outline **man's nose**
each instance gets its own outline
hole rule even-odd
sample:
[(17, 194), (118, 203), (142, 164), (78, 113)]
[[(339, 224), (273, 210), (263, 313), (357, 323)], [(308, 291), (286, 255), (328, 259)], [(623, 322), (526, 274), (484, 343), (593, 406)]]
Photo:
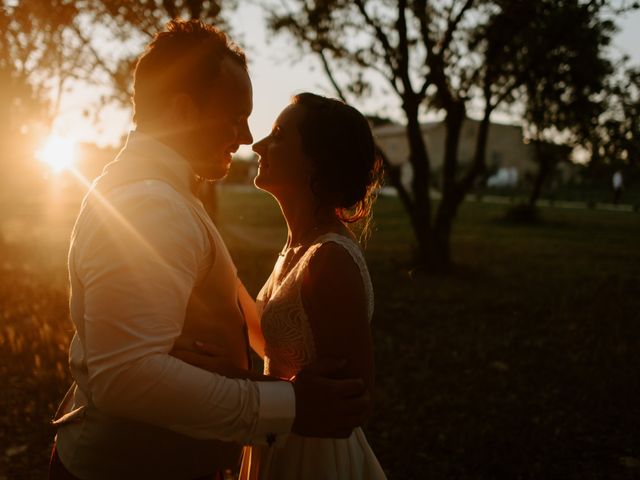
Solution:
[(245, 124), (240, 130), (238, 137), (238, 143), (248, 145), (253, 143), (253, 137), (249, 128), (248, 124)]

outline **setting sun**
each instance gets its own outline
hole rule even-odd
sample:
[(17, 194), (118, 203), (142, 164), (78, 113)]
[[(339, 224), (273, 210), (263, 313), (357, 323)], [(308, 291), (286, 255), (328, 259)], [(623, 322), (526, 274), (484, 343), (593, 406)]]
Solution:
[(36, 158), (40, 161), (46, 164), (52, 169), (54, 173), (59, 173), (69, 168), (73, 165), (75, 154), (75, 142), (70, 139), (56, 135), (51, 135), (40, 149), (36, 153)]

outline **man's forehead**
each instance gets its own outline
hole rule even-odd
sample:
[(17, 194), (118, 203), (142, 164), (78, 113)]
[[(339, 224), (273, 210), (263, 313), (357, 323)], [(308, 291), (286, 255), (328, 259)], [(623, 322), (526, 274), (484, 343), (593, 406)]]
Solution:
[(251, 82), (247, 71), (244, 65), (243, 65), (237, 60), (228, 56), (221, 61), (220, 66), (220, 75), (224, 78), (230, 80), (239, 82), (243, 86), (251, 88)]
[(252, 83), (246, 70), (239, 62), (227, 57), (221, 62), (219, 75), (214, 88), (220, 96), (220, 100), (230, 100), (234, 103), (239, 103), (238, 108), (251, 108), (252, 104)]

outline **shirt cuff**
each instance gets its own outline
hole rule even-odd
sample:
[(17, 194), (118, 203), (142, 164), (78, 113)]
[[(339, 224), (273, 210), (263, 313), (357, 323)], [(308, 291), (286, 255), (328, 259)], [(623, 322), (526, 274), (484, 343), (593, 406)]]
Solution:
[(295, 395), (292, 383), (281, 381), (275, 382), (257, 382), (259, 393), (259, 417), (257, 427), (251, 443), (254, 445), (282, 446), (291, 431), (292, 426), (295, 416)]

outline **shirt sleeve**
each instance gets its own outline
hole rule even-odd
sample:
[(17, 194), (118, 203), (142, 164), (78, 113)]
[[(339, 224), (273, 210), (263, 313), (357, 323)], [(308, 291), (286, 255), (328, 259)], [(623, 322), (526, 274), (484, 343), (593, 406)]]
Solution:
[(188, 301), (208, 245), (206, 233), (189, 207), (180, 200), (147, 185), (143, 188), (129, 188), (126, 195), (114, 196), (111, 203), (103, 202), (91, 212), (75, 234), (73, 263), (84, 290), (84, 324), (79, 330), (86, 356), (91, 402), (106, 413), (160, 426), (197, 438), (209, 438), (255, 444), (271, 443), (289, 433), (295, 412), (295, 401), (292, 385), (286, 382), (267, 383), (225, 378), (190, 365), (169, 355), (175, 340), (181, 334)]

